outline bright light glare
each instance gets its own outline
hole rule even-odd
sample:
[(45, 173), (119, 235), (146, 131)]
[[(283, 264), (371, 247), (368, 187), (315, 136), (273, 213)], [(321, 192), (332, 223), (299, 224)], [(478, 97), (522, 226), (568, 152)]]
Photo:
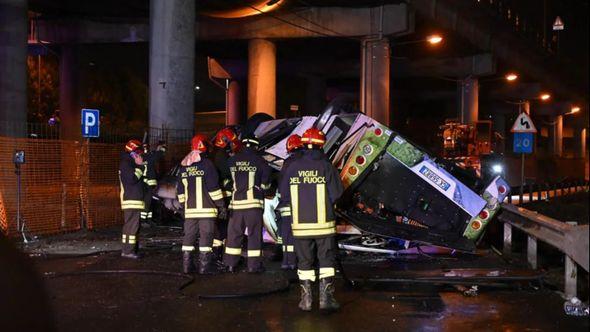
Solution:
[(441, 42), (442, 42), (443, 38), (442, 36), (438, 35), (432, 35), (427, 38), (428, 43), (432, 44), (433, 45), (437, 44)]
[(518, 75), (514, 73), (508, 73), (507, 75), (506, 73), (505, 79), (508, 81), (516, 81), (514, 80), (518, 79)]
[(540, 99), (544, 101), (549, 100), (551, 97), (552, 96), (548, 93), (543, 93), (542, 95), (541, 93)]
[(571, 109), (570, 113), (577, 113), (582, 109), (578, 106), (573, 106)]
[(503, 166), (499, 164), (496, 164), (492, 166), (492, 171), (497, 174), (502, 173), (503, 171)]

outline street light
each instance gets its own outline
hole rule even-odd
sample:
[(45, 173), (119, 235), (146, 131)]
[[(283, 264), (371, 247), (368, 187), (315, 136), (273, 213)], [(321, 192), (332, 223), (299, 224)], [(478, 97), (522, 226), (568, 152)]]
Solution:
[(543, 93), (540, 95), (540, 99), (544, 101), (546, 101), (550, 99), (551, 97), (552, 96), (548, 93)]
[(572, 114), (580, 112), (581, 108), (578, 106), (572, 106), (572, 107), (569, 113), (565, 113), (568, 114)]
[(505, 75), (505, 79), (510, 82), (512, 82), (516, 80), (517, 78), (518, 80), (518, 75), (516, 73), (510, 72)]
[(441, 43), (443, 39), (443, 37), (437, 34), (435, 34), (427, 37), (426, 41), (432, 45), (435, 45)]
[(427, 36), (425, 39), (406, 41), (398, 42), (394, 42), (395, 46), (416, 44), (427, 42), (431, 45), (436, 45), (442, 42), (443, 41), (443, 37), (442, 36), (437, 34)]

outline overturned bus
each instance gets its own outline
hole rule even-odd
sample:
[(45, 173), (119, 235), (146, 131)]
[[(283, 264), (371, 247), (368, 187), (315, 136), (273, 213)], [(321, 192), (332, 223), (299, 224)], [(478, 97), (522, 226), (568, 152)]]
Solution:
[[(340, 223), (349, 223), (364, 235), (386, 239), (401, 239), (408, 243), (428, 244), (469, 252), (475, 251), (475, 245), (509, 193), (510, 188), (505, 180), (497, 176), (486, 182), (449, 161), (435, 157), (392, 130), (361, 113), (347, 112), (336, 106), (329, 106), (325, 112), (318, 117), (308, 116), (275, 120), (261, 116), (253, 116), (242, 130), (253, 131), (260, 141), (260, 149), (269, 165), (279, 172), (287, 156), (286, 139), (292, 134), (301, 134), (312, 125), (326, 133), (325, 153), (339, 171), (346, 191), (336, 207)], [(267, 232), (276, 239), (278, 217), (274, 211), (279, 200), (276, 196), (274, 200), (266, 200), (264, 219)]]

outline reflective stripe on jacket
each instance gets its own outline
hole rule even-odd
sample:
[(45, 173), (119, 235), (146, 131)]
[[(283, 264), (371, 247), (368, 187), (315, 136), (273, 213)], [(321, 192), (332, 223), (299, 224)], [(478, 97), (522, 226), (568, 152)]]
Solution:
[(292, 228), (294, 237), (303, 238), (323, 237), (335, 234), (335, 216), (333, 206), (342, 194), (343, 188), (337, 171), (327, 159), (321, 150), (304, 150), (301, 155), (290, 162), (288, 168), (282, 172), (279, 188), (282, 204), (279, 210), (281, 214), (286, 216), (290, 214), (292, 219)]
[(129, 153), (122, 153), (119, 168), (120, 195), (121, 207), (123, 210), (128, 209), (134, 209), (143, 210), (145, 206), (143, 198), (144, 194), (144, 186), (143, 182), (144, 166), (136, 165), (134, 160)]
[(218, 213), (218, 208), (224, 206), (222, 192), (219, 186), (219, 180), (217, 170), (210, 160), (202, 156), (200, 161), (187, 166), (182, 166), (179, 170), (179, 178), (177, 190), (179, 202), (184, 204), (184, 210), (185, 218), (216, 218)]
[(149, 186), (157, 186), (157, 180), (156, 165), (163, 156), (164, 152), (162, 151), (151, 151), (144, 155), (145, 166), (144, 177), (144, 182)]
[(270, 190), (270, 180), (271, 170), (264, 159), (256, 153), (256, 151), (250, 148), (246, 148), (230, 158), (228, 162), (233, 183), (232, 199), (229, 208), (234, 210), (243, 209), (258, 208), (262, 209), (264, 206), (265, 191)]

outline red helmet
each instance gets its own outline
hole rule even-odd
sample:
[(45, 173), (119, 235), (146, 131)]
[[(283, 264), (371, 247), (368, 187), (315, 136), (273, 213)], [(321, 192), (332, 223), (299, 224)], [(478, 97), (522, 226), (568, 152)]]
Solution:
[(286, 145), (287, 152), (292, 152), (297, 149), (302, 148), (303, 144), (301, 140), (301, 136), (297, 135), (298, 134), (294, 134), (290, 136), (289, 136), (287, 140)]
[(192, 150), (194, 150), (202, 152), (206, 152), (207, 150), (207, 136), (203, 134), (197, 134), (192, 138), (191, 143)]
[(142, 144), (139, 140), (133, 139), (132, 139), (128, 141), (125, 146), (125, 151), (129, 153), (134, 152), (140, 154), (144, 153), (143, 152), (143, 149)]
[(235, 131), (230, 127), (226, 127), (217, 132), (217, 133), (214, 140), (214, 145), (219, 148), (223, 148), (227, 147), (229, 143), (234, 143), (238, 141), (238, 137)]
[(315, 145), (321, 147), (325, 144), (325, 134), (320, 130), (314, 127), (311, 127), (304, 132), (301, 138), (301, 142), (304, 144), (310, 144)]

